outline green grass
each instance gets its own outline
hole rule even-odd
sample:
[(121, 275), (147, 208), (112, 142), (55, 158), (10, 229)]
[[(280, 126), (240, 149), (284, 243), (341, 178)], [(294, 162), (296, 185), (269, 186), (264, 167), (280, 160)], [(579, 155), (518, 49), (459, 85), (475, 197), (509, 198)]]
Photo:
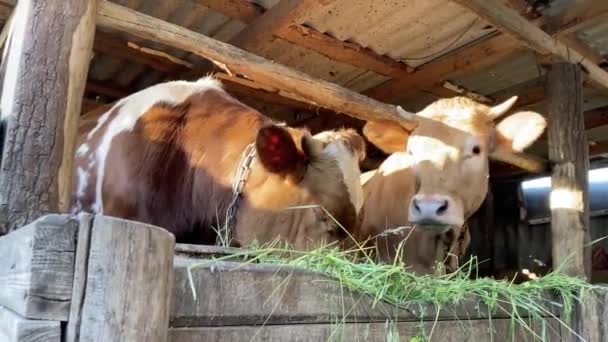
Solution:
[[(569, 319), (575, 304), (591, 291), (600, 287), (591, 284), (579, 278), (567, 276), (560, 273), (561, 267), (542, 277), (520, 284), (489, 278), (479, 278), (471, 279), (472, 272), (477, 269), (477, 262), (474, 258), (460, 267), (457, 272), (447, 275), (427, 275), (421, 276), (406, 271), (403, 260), (398, 258), (392, 263), (379, 263), (374, 260), (373, 251), (349, 235), (357, 247), (346, 251), (334, 245), (327, 245), (308, 251), (297, 251), (275, 242), (264, 245), (252, 245), (239, 253), (192, 265), (188, 270), (193, 295), (196, 300), (196, 290), (193, 285), (191, 269), (205, 265), (210, 262), (236, 259), (248, 263), (259, 263), (297, 267), (321, 273), (336, 279), (343, 287), (370, 295), (374, 298), (375, 302), (382, 301), (398, 307), (410, 306), (418, 304), (433, 305), (437, 316), (424, 317), (425, 313), (420, 311), (421, 319), (432, 318), (437, 322), (440, 309), (459, 304), (472, 297), (477, 298), (487, 306), (488, 326), (492, 327), (492, 317), (498, 313), (507, 314), (511, 319), (511, 333), (512, 337), (517, 325), (528, 331), (534, 340), (544, 340), (551, 326), (546, 322), (550, 318), (556, 318), (565, 331), (573, 332), (566, 323)], [(393, 321), (388, 321), (386, 328), (387, 341), (400, 341), (399, 332)], [(421, 334), (408, 340), (417, 342), (432, 340), (435, 323), (427, 335), (421, 323)], [(331, 340), (342, 336), (346, 317), (342, 317), (341, 321), (334, 325)], [(313, 205), (289, 208), (289, 210), (320, 209), (332, 219), (331, 215), (322, 207)], [(560, 307), (562, 313), (559, 318), (554, 316), (551, 311), (546, 309), (551, 306)], [(543, 328), (540, 335), (532, 326), (533, 321), (541, 324)], [(342, 316), (348, 316), (343, 307)]]
[[(368, 252), (361, 258), (361, 249), (343, 251), (335, 246), (326, 246), (304, 252), (271, 244), (264, 246), (252, 246), (238, 254), (214, 259), (217, 261), (237, 258), (246, 263), (258, 263), (293, 266), (325, 274), (336, 279), (342, 286), (371, 295), (378, 301), (383, 301), (396, 306), (432, 303), (437, 309), (460, 303), (473, 296), (478, 297), (490, 310), (486, 313), (490, 317), (501, 311), (511, 317), (513, 321), (527, 330), (537, 341), (544, 338), (533, 330), (529, 323), (530, 318), (543, 321), (552, 316), (546, 308), (551, 305), (557, 305), (563, 309), (562, 326), (569, 329), (563, 321), (567, 321), (574, 305), (583, 295), (597, 287), (579, 278), (566, 276), (555, 271), (537, 279), (520, 284), (488, 278), (471, 279), (470, 275), (476, 267), (474, 260), (462, 266), (458, 272), (445, 276), (431, 275), (421, 276), (404, 271), (404, 264), (399, 259), (391, 264), (376, 263)], [(555, 297), (547, 296), (548, 292), (554, 293), (561, 301), (553, 301)], [(389, 332), (393, 337), (397, 330), (390, 329)], [(526, 311), (528, 316), (524, 317), (521, 311)], [(190, 266), (196, 268), (203, 263)]]

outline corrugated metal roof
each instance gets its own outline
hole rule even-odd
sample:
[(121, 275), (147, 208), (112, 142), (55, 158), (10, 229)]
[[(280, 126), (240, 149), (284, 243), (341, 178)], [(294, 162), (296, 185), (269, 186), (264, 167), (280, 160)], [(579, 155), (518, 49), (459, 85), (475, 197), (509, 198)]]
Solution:
[(608, 22), (600, 22), (593, 26), (583, 30), (577, 32), (576, 36), (583, 42), (599, 53), (604, 56), (608, 55)]
[(327, 6), (321, 6), (314, 8), (298, 21), (343, 41), (353, 41), (382, 55), (386, 55), (397, 60), (402, 60), (413, 66), (418, 66), (495, 31), (491, 28), (486, 28), (487, 24), (471, 12), (449, 0), (372, 1), (364, 0), (338, 0)]
[(529, 51), (522, 51), (513, 55), (508, 59), (493, 66), (478, 72), (459, 76), (454, 78), (448, 76), (447, 78), (452, 80), (457, 84), (462, 86), (470, 90), (486, 95), (494, 93), (542, 76), (545, 72), (538, 65), (536, 57), (534, 53)]

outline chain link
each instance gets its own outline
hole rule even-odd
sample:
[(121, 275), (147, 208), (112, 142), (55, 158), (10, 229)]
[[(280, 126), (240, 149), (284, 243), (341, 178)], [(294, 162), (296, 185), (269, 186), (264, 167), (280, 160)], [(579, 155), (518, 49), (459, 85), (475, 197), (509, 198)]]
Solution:
[(224, 225), (220, 229), (216, 241), (216, 245), (221, 246), (224, 242), (228, 247), (232, 239), (232, 226), (235, 216), (237, 208), (237, 203), (245, 185), (251, 170), (251, 166), (254, 158), (256, 150), (254, 144), (250, 143), (243, 152), (234, 180), (232, 190), (232, 197), (226, 213), (226, 217)]

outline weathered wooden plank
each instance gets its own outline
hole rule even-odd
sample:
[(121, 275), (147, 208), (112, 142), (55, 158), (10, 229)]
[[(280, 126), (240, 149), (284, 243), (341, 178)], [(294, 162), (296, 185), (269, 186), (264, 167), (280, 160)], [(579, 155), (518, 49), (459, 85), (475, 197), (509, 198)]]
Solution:
[(588, 294), (588, 296), (584, 297), (582, 303), (577, 304), (572, 321), (572, 329), (574, 332), (568, 330), (564, 330), (564, 341), (581, 341), (581, 337), (587, 341), (608, 341), (608, 289), (598, 289)]
[[(389, 319), (418, 322), (422, 319), (453, 319), (457, 317), (486, 318), (489, 311), (487, 307), (477, 299), (472, 297), (457, 305), (439, 309), (439, 313), (434, 305), (427, 303), (413, 303), (405, 307), (400, 308), (381, 302), (376, 303), (371, 296), (360, 294), (342, 287), (335, 280), (320, 274), (293, 267), (212, 261), (202, 266), (200, 259), (177, 256), (175, 260), (175, 278), (171, 314), (171, 327), (177, 327), (306, 323), (330, 323), (337, 318), (350, 322), (383, 322)], [(506, 305), (494, 313), (492, 317), (501, 318), (509, 317), (504, 313), (512, 310)], [(188, 274), (188, 267), (191, 267), (193, 285), (196, 290), (196, 299), (193, 294)], [(547, 307), (554, 314), (559, 315), (558, 307)]]
[(82, 306), (84, 300), (85, 292), (87, 271), (89, 256), (91, 234), (93, 219), (93, 215), (84, 213), (79, 215), (79, 226), (76, 253), (75, 257), (74, 276), (71, 303), (68, 321), (65, 331), (65, 336), (62, 342), (79, 342), (79, 332), (78, 328), (81, 322)]
[(590, 241), (588, 187), (588, 174), (589, 166), (587, 141), (582, 112), (582, 94), (581, 71), (578, 65), (565, 63), (560, 63), (551, 66), (547, 76), (548, 112), (549, 116), (548, 139), (549, 159), (554, 163), (551, 180), (552, 188), (550, 201), (551, 213), (552, 257), (554, 268), (563, 267), (562, 271), (571, 276), (580, 276), (588, 279), (591, 274), (591, 247), (586, 247)]
[(61, 321), (37, 320), (33, 320), (24, 318), (6, 308), (0, 306), (0, 341), (5, 342), (61, 342)]
[(0, 233), (10, 231), (26, 224), (42, 215), (68, 208), (77, 125), (92, 48), (98, 0), (79, 1), (75, 0), (33, 0), (18, 2), (15, 11), (10, 40), (7, 45), (6, 64), (1, 101), (2, 120), (6, 127), (0, 174)]
[(143, 341), (162, 342), (166, 341), (169, 319), (170, 295), (173, 279), (173, 254), (175, 242), (174, 236), (164, 229), (141, 223), (97, 215), (93, 220), (88, 258), (84, 297), (80, 311), (80, 323), (76, 333), (80, 341)]
[(57, 320), (67, 321), (72, 291), (78, 221), (65, 215), (49, 215), (40, 218), (29, 225), (0, 238), (0, 304), (27, 318)]
[[(282, 341), (385, 341), (411, 341), (416, 337), (427, 337), (430, 341), (453, 342), (512, 341), (534, 341), (533, 333), (516, 324), (512, 327), (511, 319), (479, 320), (468, 320), (464, 318), (461, 322), (456, 321), (380, 323), (349, 323), (319, 324), (247, 326), (210, 327), (200, 328), (170, 328), (168, 342), (221, 341)], [(531, 324), (535, 333), (545, 341), (560, 341), (561, 333), (559, 323), (553, 319), (549, 319), (546, 324), (536, 321)]]

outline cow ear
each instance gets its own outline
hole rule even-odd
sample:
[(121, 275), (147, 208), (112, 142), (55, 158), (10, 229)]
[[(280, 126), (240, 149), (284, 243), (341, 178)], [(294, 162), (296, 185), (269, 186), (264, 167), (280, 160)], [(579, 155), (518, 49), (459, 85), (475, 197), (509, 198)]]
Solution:
[(292, 136), (286, 128), (272, 124), (263, 127), (259, 130), (256, 140), (256, 148), (258, 156), (262, 164), (268, 171), (276, 173), (284, 173), (295, 170), (298, 166), (299, 161), (303, 158), (296, 145)]
[(406, 145), (409, 133), (404, 127), (394, 122), (386, 120), (380, 121), (368, 121), (363, 128), (363, 133), (368, 140), (384, 152), (388, 154), (405, 150)]
[(547, 125), (546, 119), (542, 115), (535, 112), (528, 111), (524, 111), (513, 114), (507, 117), (498, 123), (496, 127), (496, 146), (510, 149), (514, 151), (521, 152), (537, 140), (543, 133)]

